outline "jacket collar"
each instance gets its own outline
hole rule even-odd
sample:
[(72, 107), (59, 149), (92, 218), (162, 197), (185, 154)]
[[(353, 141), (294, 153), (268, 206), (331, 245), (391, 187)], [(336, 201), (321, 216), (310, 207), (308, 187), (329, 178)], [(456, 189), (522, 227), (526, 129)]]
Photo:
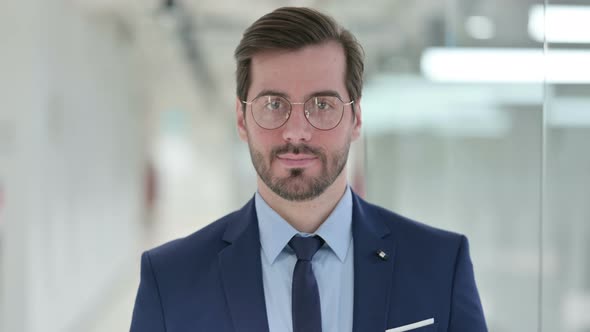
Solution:
[(269, 331), (262, 278), (259, 232), (254, 200), (253, 198), (240, 210), (229, 216), (226, 230), (222, 239), (229, 244), (217, 254), (223, 286), (235, 332), (259, 331), (264, 332)]
[[(385, 223), (384, 216), (380, 215), (380, 209), (364, 201), (355, 194), (353, 200), (353, 230), (354, 252), (354, 294), (353, 317), (353, 332), (384, 331), (386, 327), (389, 308), (395, 258), (395, 242), (390, 238), (394, 235)], [(378, 256), (381, 252), (388, 256), (384, 257)]]

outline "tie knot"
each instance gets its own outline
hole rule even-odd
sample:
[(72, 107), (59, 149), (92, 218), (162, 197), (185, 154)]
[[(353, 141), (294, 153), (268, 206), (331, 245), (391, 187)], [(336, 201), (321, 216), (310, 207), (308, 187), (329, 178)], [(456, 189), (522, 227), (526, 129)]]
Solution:
[(295, 235), (289, 242), (290, 247), (294, 250), (298, 260), (310, 261), (315, 254), (323, 244), (324, 242), (322, 238), (318, 236), (303, 237)]

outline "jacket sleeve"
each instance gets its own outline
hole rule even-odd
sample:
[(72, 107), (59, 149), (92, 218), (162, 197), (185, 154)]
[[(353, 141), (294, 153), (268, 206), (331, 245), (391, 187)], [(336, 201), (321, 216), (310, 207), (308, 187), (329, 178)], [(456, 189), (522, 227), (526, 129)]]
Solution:
[(158, 283), (153, 269), (150, 257), (148, 252), (144, 252), (141, 261), (141, 279), (135, 303), (131, 325), (130, 332), (165, 332), (166, 330), (162, 304), (160, 294)]
[(451, 304), (451, 314), (448, 332), (455, 332), (465, 331), (476, 332), (484, 332), (488, 331), (486, 325), (485, 319), (480, 299), (475, 281), (472, 262), (470, 258), (468, 241), (466, 237), (462, 236), (460, 245), (458, 250), (456, 262)]

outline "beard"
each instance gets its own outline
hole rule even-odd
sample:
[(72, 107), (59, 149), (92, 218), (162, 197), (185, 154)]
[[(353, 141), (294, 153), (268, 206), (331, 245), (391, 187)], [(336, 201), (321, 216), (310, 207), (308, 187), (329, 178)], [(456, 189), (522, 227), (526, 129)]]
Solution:
[[(289, 143), (272, 149), (267, 162), (263, 153), (257, 150), (249, 143), (249, 147), (252, 161), (255, 169), (262, 181), (276, 194), (285, 200), (294, 201), (306, 201), (311, 200), (321, 195), (329, 186), (333, 184), (338, 177), (342, 172), (346, 164), (351, 141), (348, 141), (341, 149), (334, 151), (329, 157), (324, 150), (311, 147), (305, 144), (295, 145)], [(278, 154), (291, 153), (296, 154), (303, 153), (316, 156), (321, 164), (320, 174), (316, 176), (309, 176), (304, 168), (292, 168), (288, 170), (288, 175), (284, 177), (279, 177), (271, 171), (271, 166)]]

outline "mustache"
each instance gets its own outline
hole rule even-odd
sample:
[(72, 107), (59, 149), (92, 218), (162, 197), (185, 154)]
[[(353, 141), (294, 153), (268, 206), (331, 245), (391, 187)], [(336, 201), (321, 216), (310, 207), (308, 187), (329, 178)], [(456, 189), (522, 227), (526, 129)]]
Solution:
[(323, 153), (320, 149), (311, 147), (311, 146), (304, 144), (295, 145), (291, 143), (287, 143), (287, 144), (273, 148), (271, 151), (271, 155), (272, 159), (276, 158), (280, 154), (290, 153), (294, 154), (298, 154), (302, 153), (305, 154), (309, 154), (317, 156), (321, 158), (323, 157)]

